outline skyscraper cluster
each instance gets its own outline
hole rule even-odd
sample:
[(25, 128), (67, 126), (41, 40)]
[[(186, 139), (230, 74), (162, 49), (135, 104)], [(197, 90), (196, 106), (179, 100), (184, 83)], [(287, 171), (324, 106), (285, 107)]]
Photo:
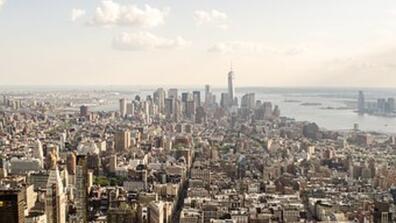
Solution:
[(357, 105), (357, 112), (360, 114), (365, 114), (365, 113), (374, 115), (387, 116), (394, 116), (396, 107), (395, 106), (395, 99), (391, 97), (387, 98), (379, 98), (375, 100), (377, 101), (368, 101), (365, 97), (363, 91), (359, 91)]
[[(46, 102), (52, 98), (44, 96), (44, 102), (32, 103), (34, 96), (22, 97), (23, 110), (14, 110), (7, 106), (0, 106), (0, 222), (43, 223), (197, 223), (318, 222), (368, 222), (379, 223), (396, 221), (396, 170), (395, 159), (396, 138), (393, 134), (358, 131), (339, 131), (323, 129), (314, 122), (298, 121), (288, 117), (281, 117), (279, 107), (268, 101), (256, 98), (256, 91), (245, 92), (238, 102), (234, 87), (234, 72), (227, 75), (228, 86), (218, 103), (209, 85), (202, 90), (196, 89), (158, 88), (140, 95), (118, 94), (104, 94), (102, 102), (110, 101), (116, 108), (112, 111), (99, 111), (86, 105), (97, 100), (97, 91), (91, 92), (96, 96), (93, 100), (69, 97), (64, 101)], [(392, 110), (392, 100), (369, 101), (361, 92), (357, 104), (366, 113), (372, 101), (377, 109)], [(74, 102), (74, 110), (69, 109)]]

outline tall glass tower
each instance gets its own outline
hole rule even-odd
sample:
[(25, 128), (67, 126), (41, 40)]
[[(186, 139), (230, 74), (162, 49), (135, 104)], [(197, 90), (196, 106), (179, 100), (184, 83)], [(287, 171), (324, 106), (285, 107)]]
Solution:
[(358, 112), (362, 114), (365, 112), (365, 99), (363, 91), (359, 91), (358, 100)]
[(235, 94), (234, 83), (233, 85), (234, 77), (234, 73), (232, 69), (232, 68), (231, 66), (231, 70), (228, 74), (228, 89), (229, 105), (231, 106), (233, 105)]

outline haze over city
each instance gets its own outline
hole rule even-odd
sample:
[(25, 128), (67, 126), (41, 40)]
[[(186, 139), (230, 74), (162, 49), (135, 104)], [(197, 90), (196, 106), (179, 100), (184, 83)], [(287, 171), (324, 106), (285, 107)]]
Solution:
[(396, 38), (396, 0), (239, 0), (0, 0), (0, 223), (334, 223), (396, 223)]
[(199, 1), (167, 0), (109, 0), (105, 1), (57, 0), (26, 1), (22, 0), (0, 0), (0, 85), (201, 85), (207, 83), (217, 86), (224, 86), (223, 76), (229, 69), (231, 60), (236, 70), (236, 79), (240, 86), (312, 86), (393, 87), (396, 83), (395, 43), (396, 31), (396, 2), (390, 0), (372, 1), (366, 0), (332, 1), (302, 0), (298, 1), (282, 0), (277, 1), (261, 0), (244, 1), (208, 0)]

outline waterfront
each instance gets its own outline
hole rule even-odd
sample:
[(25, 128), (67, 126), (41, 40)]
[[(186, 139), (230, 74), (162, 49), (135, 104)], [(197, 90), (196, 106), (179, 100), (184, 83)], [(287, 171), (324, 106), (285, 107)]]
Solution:
[[(396, 133), (396, 118), (368, 115), (360, 115), (355, 112), (355, 105), (357, 98), (358, 89), (352, 88), (353, 89), (330, 88), (325, 89), (319, 88), (243, 88), (237, 89), (236, 94), (239, 98), (245, 93), (252, 92), (256, 94), (256, 100), (269, 101), (280, 107), (282, 116), (293, 118), (299, 121), (309, 121), (316, 122), (320, 127), (331, 130), (351, 130), (356, 122), (361, 130), (391, 133)], [(380, 97), (396, 97), (396, 89), (362, 89), (366, 92), (368, 100), (374, 100)], [(118, 110), (118, 101), (114, 100), (112, 103), (94, 107), (93, 110), (98, 111), (114, 111)], [(145, 97), (154, 89), (148, 88), (138, 90), (140, 95)], [(218, 88), (214, 90), (218, 101), (220, 98), (220, 94), (226, 90)], [(132, 99), (137, 93), (124, 94), (128, 99)], [(181, 92), (190, 90), (190, 88), (180, 89)], [(321, 105), (302, 105), (305, 103), (315, 104), (316, 103)], [(202, 89), (201, 94), (205, 94)], [(136, 90), (131, 87), (130, 89)], [(328, 109), (330, 107), (334, 109)]]
[[(368, 115), (360, 115), (355, 112), (358, 90), (364, 90), (368, 101), (374, 101), (378, 98), (396, 97), (396, 89), (378, 89), (370, 88), (366, 89), (350, 88), (287, 88), (252, 87), (248, 88), (236, 88), (236, 96), (240, 98), (247, 93), (255, 93), (256, 100), (269, 101), (280, 107), (282, 116), (293, 118), (299, 121), (309, 121), (316, 122), (320, 127), (331, 130), (351, 130), (356, 122), (361, 130), (391, 133), (396, 133), (396, 118)], [(131, 101), (138, 93), (143, 99), (158, 87), (115, 86), (110, 87), (106, 86), (98, 86), (96, 87), (64, 87), (40, 88), (49, 92), (58, 91), (71, 91), (75, 92), (82, 91), (91, 92), (95, 94), (99, 92), (107, 98), (106, 102), (100, 105), (94, 105), (90, 106), (90, 110), (95, 111), (117, 111), (119, 108), (118, 98), (124, 97)], [(41, 90), (31, 87), (13, 87), (3, 87), (1, 93), (14, 93), (23, 97), (27, 96), (29, 92), (33, 94)], [(201, 89), (201, 95), (204, 97), (203, 87), (197, 86), (195, 87), (179, 88), (179, 92), (188, 91), (192, 89)], [(216, 100), (219, 101), (221, 92), (226, 92), (225, 88), (214, 88), (213, 92), (216, 96)], [(77, 103), (74, 109), (78, 109), (79, 105)]]

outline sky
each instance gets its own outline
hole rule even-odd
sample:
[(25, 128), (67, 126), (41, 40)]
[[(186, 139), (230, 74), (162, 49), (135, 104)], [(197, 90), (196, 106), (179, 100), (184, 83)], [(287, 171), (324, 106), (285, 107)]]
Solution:
[(396, 0), (246, 0), (86, 0), (0, 0), (0, 85), (192, 85), (202, 85), (225, 86), (227, 74), (232, 63), (236, 86), (293, 87), (315, 86), (338, 87), (396, 87)]

